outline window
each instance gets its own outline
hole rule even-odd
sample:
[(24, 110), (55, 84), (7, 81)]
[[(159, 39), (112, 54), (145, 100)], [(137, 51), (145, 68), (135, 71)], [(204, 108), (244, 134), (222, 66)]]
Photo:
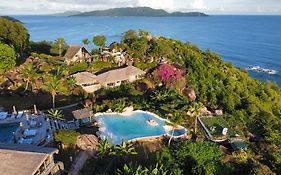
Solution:
[(108, 83), (107, 86), (114, 86), (116, 84), (112, 83)]

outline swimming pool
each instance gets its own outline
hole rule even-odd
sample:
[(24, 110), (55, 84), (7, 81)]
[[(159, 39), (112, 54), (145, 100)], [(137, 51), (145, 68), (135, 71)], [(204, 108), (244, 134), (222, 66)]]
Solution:
[[(168, 121), (159, 117), (155, 114), (148, 112), (137, 110), (125, 115), (126, 114), (108, 113), (99, 113), (94, 116), (99, 125), (99, 136), (103, 139), (107, 139), (113, 144), (118, 144), (122, 142), (122, 140), (127, 141), (135, 139), (150, 137), (158, 137), (166, 134), (168, 132), (164, 127)], [(158, 125), (153, 125), (149, 124), (149, 120), (155, 121)]]
[(8, 125), (0, 125), (0, 143), (12, 143), (13, 141), (13, 132), (15, 132), (17, 130), (18, 126), (19, 125), (14, 124), (10, 124)]

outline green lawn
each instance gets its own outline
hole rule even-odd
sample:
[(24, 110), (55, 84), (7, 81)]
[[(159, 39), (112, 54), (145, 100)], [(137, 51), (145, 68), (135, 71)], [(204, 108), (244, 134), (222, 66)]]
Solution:
[[(209, 131), (211, 135), (216, 136), (221, 136), (223, 128), (228, 128), (228, 132), (227, 135), (230, 136), (234, 136), (236, 133), (228, 124), (222, 117), (218, 116), (213, 116), (215, 117), (202, 117), (201, 120)], [(213, 131), (212, 129), (213, 127)]]

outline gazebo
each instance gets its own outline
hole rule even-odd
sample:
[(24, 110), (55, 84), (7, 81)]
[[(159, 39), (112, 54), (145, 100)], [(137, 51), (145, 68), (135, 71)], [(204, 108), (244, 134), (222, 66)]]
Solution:
[(85, 109), (81, 109), (73, 111), (72, 112), (72, 113), (75, 119), (79, 121), (79, 125), (84, 125), (90, 123), (91, 123), (92, 119), (94, 115), (92, 110), (88, 108), (83, 108)]

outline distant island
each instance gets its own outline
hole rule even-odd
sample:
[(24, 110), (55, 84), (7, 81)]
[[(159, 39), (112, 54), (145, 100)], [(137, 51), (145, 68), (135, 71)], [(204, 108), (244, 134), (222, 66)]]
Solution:
[(186, 12), (188, 13), (180, 12), (176, 12), (170, 13), (162, 9), (155, 9), (148, 7), (132, 7), (134, 8), (128, 7), (124, 7), (126, 8), (115, 8), (104, 10), (100, 10), (88, 12), (78, 13), (79, 14), (69, 15), (70, 16), (102, 16), (121, 17), (131, 17), (129, 16), (136, 17), (194, 17), (209, 16), (205, 14), (200, 12)]
[(83, 13), (79, 11), (66, 11), (61, 13), (50, 14), (50, 16), (70, 16), (75, 15)]

